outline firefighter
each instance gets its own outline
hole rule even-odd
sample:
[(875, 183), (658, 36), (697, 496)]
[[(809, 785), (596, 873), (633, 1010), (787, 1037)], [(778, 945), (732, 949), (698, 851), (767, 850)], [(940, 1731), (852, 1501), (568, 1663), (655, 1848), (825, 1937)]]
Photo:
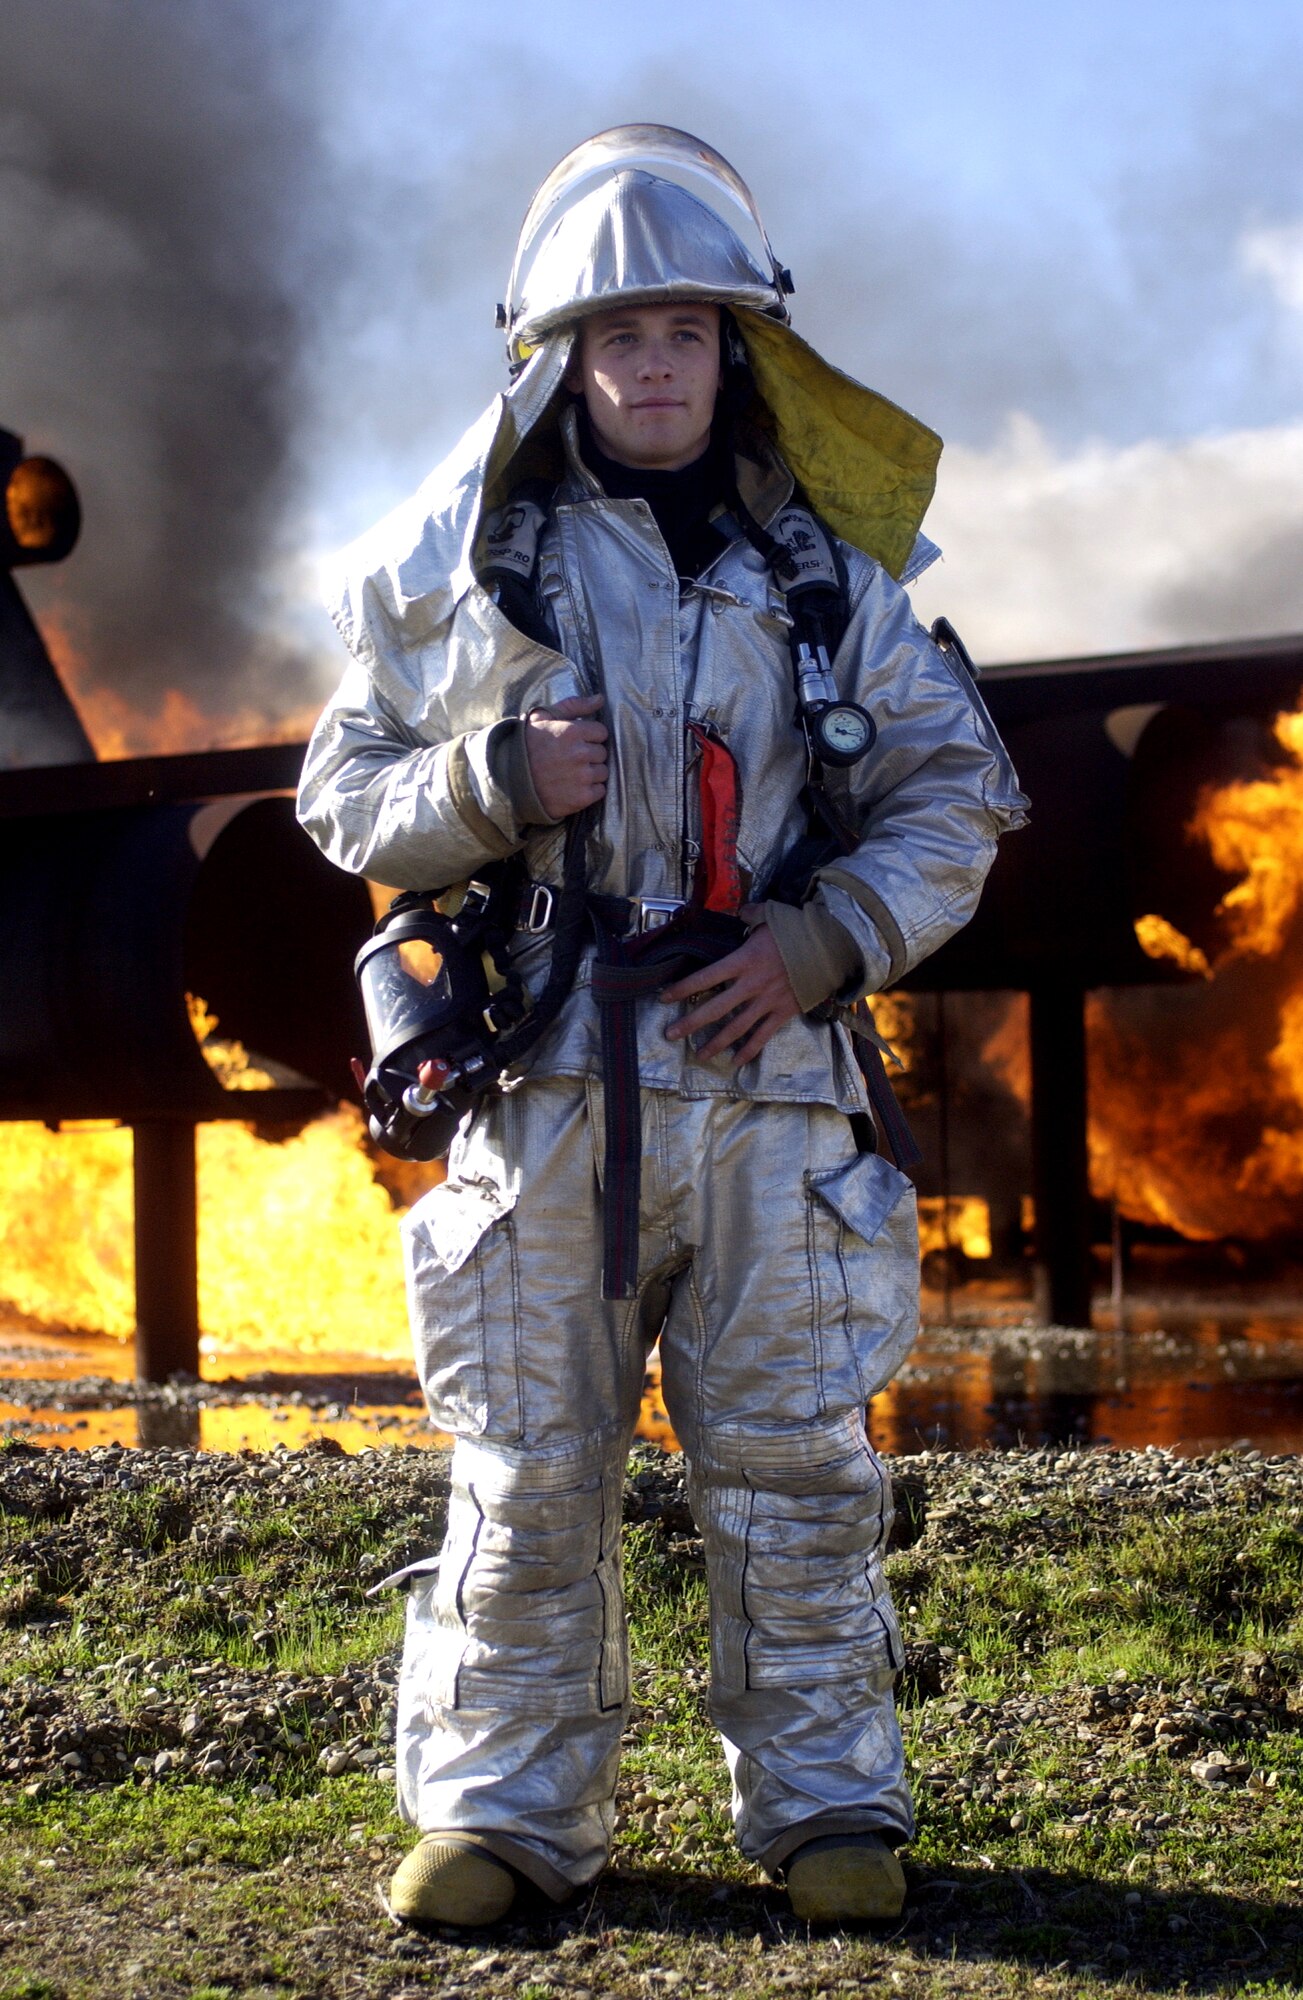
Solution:
[[(865, 1435), (865, 1404), (899, 1366), (918, 1328), (914, 1189), (867, 1137), (869, 1106), (846, 1011), (857, 997), (892, 984), (971, 916), (999, 834), (1021, 822), (1025, 800), (964, 665), (919, 628), (901, 584), (932, 552), (919, 535), (940, 442), (915, 420), (833, 370), (789, 330), (789, 289), (743, 183), (717, 153), (686, 135), (643, 125), (598, 135), (560, 163), (528, 213), (504, 313), (514, 381), (414, 498), (347, 554), (334, 612), (353, 661), (312, 736), (299, 799), (302, 823), (337, 864), (406, 890), (439, 888), (515, 868), (509, 960), (548, 1016), (527, 1057), (478, 1099), (454, 1139), (446, 1177), (402, 1225), (416, 1357), (432, 1422), (456, 1438), (443, 1551), (411, 1567), (398, 1725), (399, 1805), (421, 1836), (393, 1879), (392, 1909), (408, 1920), (472, 1925), (503, 1917), (523, 1883), (564, 1900), (606, 1864), (629, 1687), (619, 1546), (623, 1471), (653, 1341), (704, 1547), (711, 1603), (711, 1708), (731, 1769), (737, 1839), (806, 1917), (859, 1921), (898, 1913), (912, 1813), (891, 1689), (904, 1654), (881, 1564), (892, 1517), (888, 1475)], [(547, 983), (576, 854), (592, 934), (559, 1001)], [(831, 647), (797, 647), (812, 574)], [(830, 856), (819, 813), (850, 833)], [(709, 936), (699, 963), (673, 942)]]

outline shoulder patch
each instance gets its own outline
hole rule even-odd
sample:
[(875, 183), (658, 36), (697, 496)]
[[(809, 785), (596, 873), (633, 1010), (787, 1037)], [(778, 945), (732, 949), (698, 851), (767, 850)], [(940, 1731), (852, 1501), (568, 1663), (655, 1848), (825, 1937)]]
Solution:
[(485, 517), (476, 553), (476, 569), (482, 580), (512, 576), (526, 582), (532, 578), (537, 558), (539, 538), (547, 518), (544, 507), (534, 498), (518, 495)]
[(771, 525), (770, 532), (783, 549), (792, 573), (786, 585), (787, 590), (815, 588), (836, 591), (840, 588), (840, 576), (834, 551), (828, 534), (809, 510), (794, 504), (783, 508)]

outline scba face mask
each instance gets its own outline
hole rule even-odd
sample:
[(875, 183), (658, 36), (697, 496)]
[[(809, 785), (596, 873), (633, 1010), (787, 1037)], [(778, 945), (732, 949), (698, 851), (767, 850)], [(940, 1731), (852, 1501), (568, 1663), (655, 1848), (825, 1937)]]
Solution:
[[(594, 136), (569, 153), (538, 188), (522, 226), (499, 324), (507, 333), (508, 362), (515, 373), (550, 331), (615, 304), (652, 304), (689, 300), (746, 306), (787, 324), (791, 275), (776, 257), (748, 187), (724, 158), (700, 139), (671, 127), (629, 124)], [(755, 253), (744, 242), (739, 227), (754, 239)]]
[[(502, 963), (502, 928), (492, 909), (493, 893), (486, 885), (472, 883), (456, 918), (442, 914), (428, 895), (411, 892), (395, 900), (355, 963), (372, 1046), (372, 1064), (365, 1074), (355, 1065), (374, 1142), (397, 1157), (427, 1160), (445, 1155), (459, 1122), (479, 1094), (500, 1072), (499, 1054), (508, 1031), (521, 1023), (528, 1006), (521, 983)], [(419, 1073), (426, 1064), (429, 1082), (423, 1083)]]

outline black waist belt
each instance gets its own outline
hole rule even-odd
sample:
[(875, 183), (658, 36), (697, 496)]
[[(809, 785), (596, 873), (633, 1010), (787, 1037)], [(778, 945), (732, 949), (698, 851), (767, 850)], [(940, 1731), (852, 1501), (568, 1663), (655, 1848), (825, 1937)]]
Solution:
[(598, 941), (598, 958), (592, 970), (592, 993), (601, 1010), (605, 1135), (603, 1209), (603, 1298), (616, 1300), (633, 1297), (637, 1288), (642, 1147), (640, 1078), (636, 1026), (636, 1004), (698, 968), (730, 955), (745, 939), (748, 927), (737, 917), (686, 907), (661, 927), (628, 936), (627, 905), (618, 908), (622, 899), (590, 897), (589, 910)]
[[(748, 927), (737, 917), (655, 899), (633, 900), (590, 893), (586, 909), (598, 942), (590, 989), (600, 1009), (605, 1127), (603, 1210), (603, 1298), (614, 1300), (632, 1298), (637, 1289), (642, 1151), (641, 1098), (636, 1005), (694, 970), (728, 956), (744, 942)], [(877, 1046), (858, 1034), (851, 1038), (871, 1103), (898, 1168), (912, 1167), (922, 1156), (893, 1092)], [(540, 922), (541, 885), (529, 884), (522, 902), (521, 928), (546, 930), (551, 914), (551, 891), (545, 920)], [(873, 1150), (872, 1126), (858, 1114), (852, 1120), (861, 1150)]]

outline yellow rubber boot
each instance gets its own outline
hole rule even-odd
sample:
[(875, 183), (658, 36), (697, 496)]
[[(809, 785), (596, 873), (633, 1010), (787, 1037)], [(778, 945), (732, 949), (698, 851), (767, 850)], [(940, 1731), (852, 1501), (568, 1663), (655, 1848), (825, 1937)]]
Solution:
[(389, 1895), (391, 1909), (398, 1918), (419, 1923), (474, 1927), (492, 1923), (507, 1915), (516, 1894), (516, 1880), (509, 1869), (481, 1848), (450, 1834), (427, 1833), (403, 1860), (392, 1879)]
[(891, 1920), (900, 1914), (905, 1899), (905, 1877), (896, 1855), (879, 1835), (824, 1836), (799, 1849), (786, 1865), (786, 1886), (794, 1915), (807, 1921), (853, 1923)]

